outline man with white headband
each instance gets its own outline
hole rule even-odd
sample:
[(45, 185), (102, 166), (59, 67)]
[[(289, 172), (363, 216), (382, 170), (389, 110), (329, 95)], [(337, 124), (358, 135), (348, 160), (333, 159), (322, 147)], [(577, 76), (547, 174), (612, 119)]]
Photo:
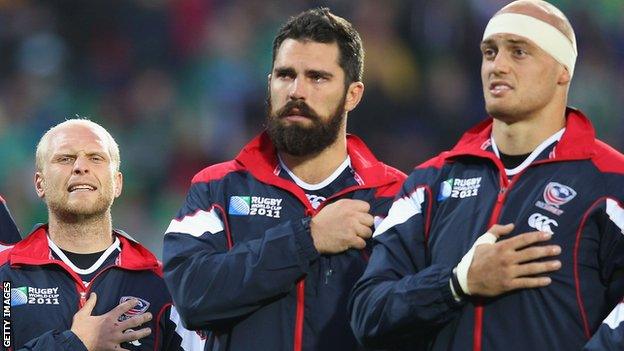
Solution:
[(577, 57), (576, 40), (572, 27), (563, 13), (545, 1), (520, 0), (511, 3), (495, 14), (486, 27), (481, 45), (482, 59), (481, 73), (486, 110), (490, 117), (466, 133), (454, 148), (418, 166), (404, 184), (387, 216), (374, 233), (374, 248), (366, 271), (354, 288), (349, 305), (351, 324), (358, 339), (366, 346), (431, 350), (580, 350), (624, 293), (624, 185), (624, 156), (595, 138), (590, 121), (578, 110), (567, 107), (567, 96)]

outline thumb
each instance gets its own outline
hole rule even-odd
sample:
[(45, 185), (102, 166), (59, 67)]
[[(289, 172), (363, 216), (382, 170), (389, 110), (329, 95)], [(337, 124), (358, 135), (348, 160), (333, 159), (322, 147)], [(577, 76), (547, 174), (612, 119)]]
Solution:
[(95, 306), (97, 301), (97, 297), (96, 293), (92, 292), (89, 297), (85, 304), (83, 306), (77, 313), (84, 314), (90, 316)]
[(504, 225), (497, 224), (493, 225), (488, 231), (490, 233), (494, 235), (497, 239), (501, 237), (502, 236), (509, 234), (514, 229), (514, 225), (513, 223), (509, 223)]

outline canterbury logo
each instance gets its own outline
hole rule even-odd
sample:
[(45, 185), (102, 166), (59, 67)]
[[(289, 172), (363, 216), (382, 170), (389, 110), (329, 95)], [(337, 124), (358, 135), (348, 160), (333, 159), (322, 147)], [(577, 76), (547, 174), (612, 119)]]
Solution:
[(529, 226), (537, 230), (553, 234), (554, 233), (551, 226), (558, 227), (558, 223), (554, 220), (540, 213), (534, 213), (529, 217), (528, 222)]

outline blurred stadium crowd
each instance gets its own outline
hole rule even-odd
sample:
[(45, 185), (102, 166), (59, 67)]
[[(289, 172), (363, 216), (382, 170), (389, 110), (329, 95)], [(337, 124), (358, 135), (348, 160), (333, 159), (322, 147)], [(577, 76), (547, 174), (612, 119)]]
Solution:
[[(281, 23), (304, 9), (324, 5), (353, 22), (361, 34), (366, 52), (364, 100), (349, 117), (349, 130), (363, 137), (380, 159), (407, 172), (416, 164), (446, 148), (468, 127), (485, 117), (479, 74), (480, 61), (479, 42), (487, 19), (507, 1), (495, 0), (338, 0), (330, 1), (282, 0), (56, 0), (0, 0), (0, 193), (7, 201), (24, 236), (35, 223), (46, 220), (45, 209), (32, 186), (35, 143), (48, 127), (75, 115), (89, 117), (111, 131), (120, 145), (125, 182), (124, 192), (113, 207), (113, 222), (160, 255), (163, 230), (182, 203), (192, 175), (205, 166), (232, 158), (246, 141), (261, 130), (264, 122), (267, 77), (271, 63), (271, 42)], [(568, 14), (577, 34), (580, 52), (569, 103), (584, 110), (596, 125), (599, 137), (624, 151), (624, 0), (561, 0), (552, 2)]]

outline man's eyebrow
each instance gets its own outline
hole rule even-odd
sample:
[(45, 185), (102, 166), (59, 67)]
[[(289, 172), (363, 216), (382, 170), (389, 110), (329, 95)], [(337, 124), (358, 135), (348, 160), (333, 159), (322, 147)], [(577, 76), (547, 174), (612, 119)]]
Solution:
[(334, 76), (334, 74), (328, 71), (323, 70), (319, 70), (311, 69), (310, 70), (306, 70), (306, 75), (311, 76), (319, 76), (325, 78), (330, 78)]
[(526, 40), (522, 39), (507, 39), (506, 42), (511, 44), (518, 45), (527, 45), (530, 43)]
[(293, 75), (295, 74), (295, 70), (293, 68), (289, 67), (276, 67), (274, 70), (276, 74), (289, 75)]
[[(526, 40), (521, 38), (517, 38), (519, 39), (505, 39), (503, 43), (503, 44), (512, 45), (530, 45), (529, 41)], [(480, 45), (481, 48), (486, 47), (495, 46), (497, 45), (495, 40), (491, 39), (487, 39), (483, 41), (482, 41)]]
[(494, 40), (490, 39), (486, 39), (480, 43), (480, 49), (496, 46), (496, 42)]

